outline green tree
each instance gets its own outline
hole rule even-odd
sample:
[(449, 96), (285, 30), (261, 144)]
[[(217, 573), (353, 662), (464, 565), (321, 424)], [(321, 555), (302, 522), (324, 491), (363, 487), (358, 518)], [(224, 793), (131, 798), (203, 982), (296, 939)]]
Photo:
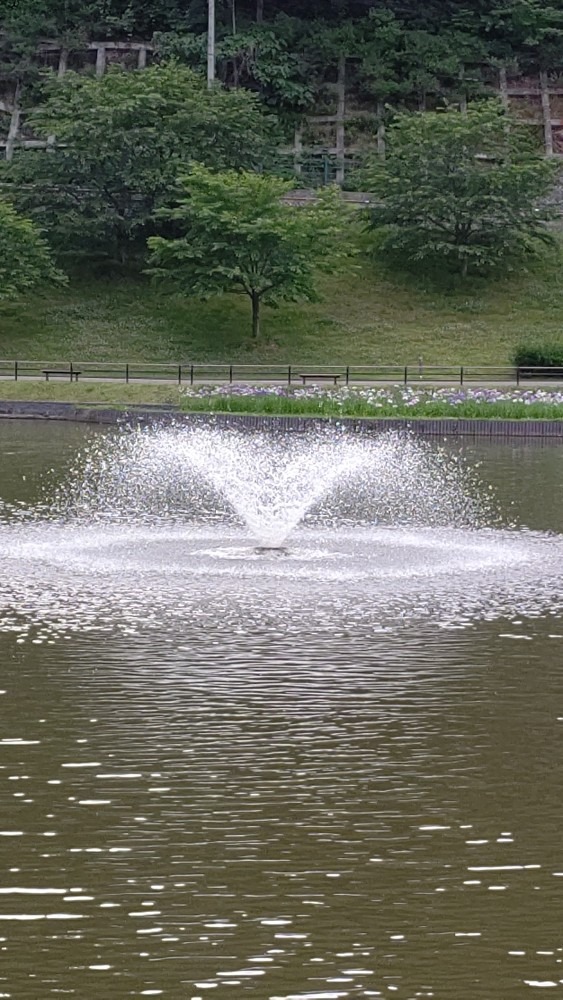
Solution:
[(263, 114), (257, 98), (245, 91), (229, 92), (219, 88), (208, 91), (203, 81), (187, 68), (172, 63), (136, 71), (112, 70), (100, 79), (70, 73), (62, 80), (49, 79), (45, 101), (30, 121), (34, 131), (52, 143), (47, 152), (20, 151), (7, 175), (14, 183), (14, 195), (18, 208), (41, 223), (57, 249), (104, 255), (123, 260), (142, 247), (150, 233), (154, 233), (154, 212), (168, 203), (177, 175), (198, 160), (216, 169), (250, 169), (267, 165), (274, 142), (275, 118)]
[(283, 300), (315, 300), (315, 270), (336, 270), (340, 261), (351, 252), (346, 236), (339, 193), (326, 189), (314, 205), (298, 208), (282, 201), (293, 185), (274, 177), (250, 172), (238, 173), (232, 171), (216, 174), (198, 165), (181, 182), (182, 194), (175, 209), (165, 213), (180, 234), (175, 238), (151, 237), (148, 242), (151, 253), (149, 273), (185, 293), (205, 298), (231, 291), (239, 291), (250, 298), (252, 309), (252, 337), (258, 338), (260, 331), (260, 313), (262, 302), (274, 305)]
[(372, 158), (363, 180), (377, 198), (376, 208), (372, 209), (370, 227), (377, 232), (376, 244), (380, 252), (392, 255), (412, 264), (446, 264), (466, 275), (469, 269), (486, 269), (519, 252), (531, 252), (537, 245), (550, 239), (545, 223), (550, 214), (541, 200), (547, 195), (554, 180), (554, 165), (536, 154), (523, 134), (524, 128), (504, 113), (496, 101), (472, 105), (465, 115), (454, 109), (434, 113), (397, 115), (388, 133), (388, 154), (384, 160)]
[(5, 201), (0, 200), (0, 300), (13, 298), (39, 285), (50, 283), (64, 283), (67, 279), (54, 265), (47, 244), (31, 221), (18, 215), (12, 206)]

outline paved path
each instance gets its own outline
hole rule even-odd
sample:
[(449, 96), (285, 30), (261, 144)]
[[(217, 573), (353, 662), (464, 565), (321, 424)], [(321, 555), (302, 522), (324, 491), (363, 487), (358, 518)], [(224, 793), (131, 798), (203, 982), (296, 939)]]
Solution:
[[(441, 387), (480, 388), (499, 388), (529, 390), (535, 389), (556, 390), (563, 390), (563, 379), (521, 380), (519, 387), (514, 380), (504, 379), (491, 380), (475, 379), (466, 377), (462, 386), (459, 377), (435, 379), (413, 376), (405, 384), (411, 388), (437, 388)], [(128, 383), (124, 377), (80, 376), (78, 383), (73, 381), (72, 385), (97, 384), (102, 385), (107, 384), (127, 386), (142, 385), (157, 385), (178, 386), (178, 377), (130, 377)], [(405, 386), (404, 379), (392, 379), (350, 380), (349, 384), (350, 388), (388, 387)], [(288, 386), (287, 378), (255, 379), (243, 379), (235, 378), (232, 384), (254, 386)], [(20, 375), (16, 381), (13, 376), (0, 375), (0, 382), (22, 384), (44, 384), (46, 380), (43, 376), (27, 375)], [(193, 386), (211, 385), (224, 386), (229, 384), (229, 379), (209, 378), (194, 378)], [(68, 385), (71, 380), (67, 377), (50, 377), (49, 386)], [(307, 385), (318, 385), (322, 387), (334, 388), (331, 382), (324, 381), (317, 383), (309, 379)], [(291, 388), (302, 388), (302, 383), (297, 375), (292, 378)], [(182, 389), (190, 386), (189, 375), (181, 383)]]

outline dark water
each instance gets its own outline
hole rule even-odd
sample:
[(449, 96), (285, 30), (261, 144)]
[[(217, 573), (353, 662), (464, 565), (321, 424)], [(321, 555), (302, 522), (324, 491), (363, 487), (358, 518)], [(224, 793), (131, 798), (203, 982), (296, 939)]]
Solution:
[[(479, 583), (472, 576), (473, 599), (441, 619), (451, 591), (445, 581), (423, 602), (424, 582), (411, 584), (396, 621), (388, 605), (384, 615), (371, 590), (362, 597), (343, 581), (337, 601), (324, 581), (183, 579), (161, 573), (125, 586), (110, 566), (70, 571), (65, 560), (39, 554), (41, 572), (2, 556), (0, 657), (0, 996), (28, 1000), (69, 995), (85, 1000), (154, 996), (170, 998), (247, 997), (268, 1000), (374, 997), (513, 1000), (540, 988), (563, 992), (563, 623), (554, 576), (547, 594), (539, 566), (519, 573), (517, 562), (495, 572), (502, 599), (496, 607), (489, 578), (485, 613), (479, 614)], [(559, 446), (467, 444), (463, 449), (494, 487), (505, 518), (536, 532), (563, 532), (563, 449)], [(0, 422), (0, 497), (30, 505), (41, 496), (41, 476), (53, 467), (62, 469), (90, 431), (62, 425)], [(542, 536), (546, 556), (559, 539)]]

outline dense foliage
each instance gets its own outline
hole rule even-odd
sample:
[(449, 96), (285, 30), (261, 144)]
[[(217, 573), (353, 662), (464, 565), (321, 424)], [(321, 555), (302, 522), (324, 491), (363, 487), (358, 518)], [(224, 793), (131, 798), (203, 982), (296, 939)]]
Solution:
[[(463, 88), (475, 97), (482, 85), (480, 66), (501, 62), (525, 70), (541, 68), (559, 70), (563, 60), (563, 5), (561, 0), (431, 0), (423, 4), (418, 0), (310, 0), (305, 4), (300, 0), (217, 0), (218, 72), (224, 82), (249, 86), (285, 112), (294, 113), (315, 103), (341, 52), (352, 59), (359, 90), (366, 96), (392, 101), (424, 99), (426, 94), (455, 94), (460, 89), (460, 77), (464, 72)], [(92, 38), (155, 38), (158, 53), (167, 56), (174, 54), (196, 70), (204, 66), (207, 0), (0, 0), (0, 64), (2, 76), (30, 82), (37, 75), (36, 44), (43, 38), (57, 39), (71, 50)]]
[(41, 284), (65, 282), (65, 277), (54, 266), (47, 244), (31, 221), (19, 216), (10, 204), (0, 200), (0, 300), (13, 298)]

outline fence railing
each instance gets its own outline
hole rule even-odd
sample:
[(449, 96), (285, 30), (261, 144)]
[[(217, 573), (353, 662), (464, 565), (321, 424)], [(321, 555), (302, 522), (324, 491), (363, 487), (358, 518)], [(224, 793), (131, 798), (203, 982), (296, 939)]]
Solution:
[(324, 381), (340, 385), (385, 384), (419, 385), (424, 384), (516, 384), (547, 381), (563, 383), (563, 367), (445, 365), (441, 366), (415, 365), (333, 365), (289, 364), (258, 365), (238, 363), (227, 364), (71, 361), (0, 360), (0, 380), (23, 380), (118, 381), (127, 384), (143, 382), (152, 383), (163, 382), (186, 386), (197, 384), (249, 383), (280, 384), (291, 386), (302, 386), (305, 376), (308, 383)]

